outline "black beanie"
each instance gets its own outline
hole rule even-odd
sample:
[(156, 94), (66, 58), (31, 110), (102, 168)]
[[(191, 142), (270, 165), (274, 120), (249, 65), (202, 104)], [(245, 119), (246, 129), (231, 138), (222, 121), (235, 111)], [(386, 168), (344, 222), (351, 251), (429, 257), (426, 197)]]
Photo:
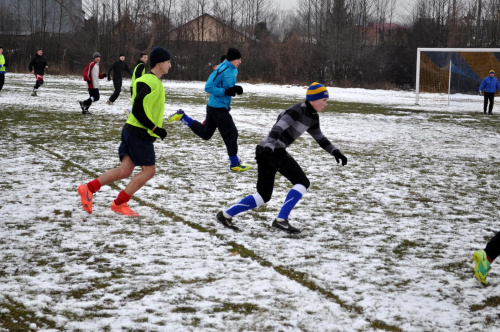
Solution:
[(228, 61), (232, 61), (238, 59), (240, 59), (242, 57), (240, 51), (238, 49), (234, 48), (229, 48), (227, 52), (227, 59)]
[(151, 50), (149, 57), (150, 68), (152, 68), (158, 63), (159, 63), (170, 60), (171, 58), (170, 53), (165, 49), (161, 47), (156, 47)]

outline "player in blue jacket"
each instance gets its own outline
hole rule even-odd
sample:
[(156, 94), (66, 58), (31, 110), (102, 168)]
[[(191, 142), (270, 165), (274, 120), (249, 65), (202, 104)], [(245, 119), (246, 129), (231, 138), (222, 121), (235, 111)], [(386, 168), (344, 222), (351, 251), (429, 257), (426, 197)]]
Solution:
[(226, 60), (219, 64), (209, 77), (205, 86), (205, 91), (210, 93), (205, 121), (201, 123), (189, 117), (183, 110), (179, 110), (168, 118), (167, 124), (179, 120), (190, 128), (196, 135), (205, 140), (210, 140), (217, 128), (226, 146), (230, 164), (230, 169), (237, 172), (247, 171), (251, 166), (242, 164), (238, 156), (238, 146), (237, 142), (238, 136), (238, 131), (230, 114), (232, 97), (243, 94), (243, 88), (236, 84), (239, 64), (241, 64), (241, 54), (236, 48), (229, 48), (226, 56)]
[(487, 114), (488, 100), (489, 102), (488, 114), (492, 114), (492, 108), (493, 110), (495, 92), (500, 89), (500, 84), (498, 80), (495, 76), (495, 70), (489, 70), (489, 76), (485, 77), (481, 83), (479, 88), (479, 92), (484, 91), (484, 105), (483, 109), (485, 114)]

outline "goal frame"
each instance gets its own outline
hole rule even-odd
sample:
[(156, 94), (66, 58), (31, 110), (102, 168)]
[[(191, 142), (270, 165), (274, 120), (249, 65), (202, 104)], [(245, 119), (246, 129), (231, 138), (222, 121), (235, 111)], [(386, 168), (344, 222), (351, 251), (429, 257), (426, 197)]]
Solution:
[[(500, 48), (417, 48), (416, 79), (415, 92), (416, 96), (415, 97), (415, 105), (419, 105), (420, 83), (420, 72), (421, 56), (421, 52), (475, 52), (479, 53), (481, 52), (500, 53)], [(450, 85), (448, 88), (448, 96), (450, 96)], [(450, 72), (451, 75), (451, 69)]]

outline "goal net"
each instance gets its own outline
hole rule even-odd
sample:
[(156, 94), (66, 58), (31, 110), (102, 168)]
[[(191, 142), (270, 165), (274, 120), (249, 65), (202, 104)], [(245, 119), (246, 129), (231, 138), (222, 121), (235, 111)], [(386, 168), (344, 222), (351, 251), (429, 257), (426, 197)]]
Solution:
[(416, 97), (415, 102), (418, 106), (422, 100), (430, 99), (434, 99), (434, 102), (446, 102), (449, 106), (452, 99), (458, 102), (473, 102), (477, 103), (480, 99), (478, 95), (479, 86), (484, 77), (488, 76), (489, 70), (492, 69), (500, 76), (500, 49), (448, 48), (417, 48), (417, 55), (416, 78)]

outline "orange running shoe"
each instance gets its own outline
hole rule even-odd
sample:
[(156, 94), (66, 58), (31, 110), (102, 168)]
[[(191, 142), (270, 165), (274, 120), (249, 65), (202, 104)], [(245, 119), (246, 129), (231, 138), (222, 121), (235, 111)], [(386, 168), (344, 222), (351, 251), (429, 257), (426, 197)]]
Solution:
[(120, 205), (116, 205), (114, 201), (112, 202), (111, 209), (115, 212), (121, 214), (125, 216), (128, 216), (135, 217), (140, 215), (136, 212), (130, 209), (127, 203), (124, 203)]
[(83, 208), (88, 214), (92, 214), (92, 205), (93, 193), (89, 191), (87, 184), (83, 184), (78, 187), (78, 194), (80, 195), (81, 201)]

